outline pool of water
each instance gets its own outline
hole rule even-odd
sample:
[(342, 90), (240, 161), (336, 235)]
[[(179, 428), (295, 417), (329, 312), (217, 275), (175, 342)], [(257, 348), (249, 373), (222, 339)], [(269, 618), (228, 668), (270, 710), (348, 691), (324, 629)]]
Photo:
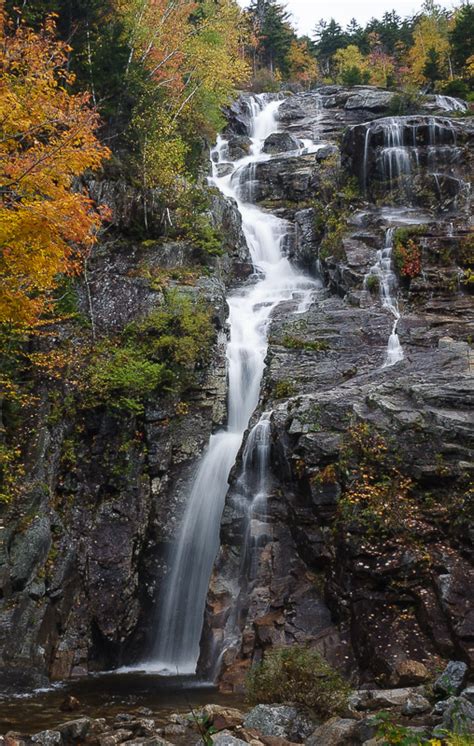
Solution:
[[(55, 685), (46, 690), (39, 690), (26, 695), (0, 695), (0, 734), (13, 730), (28, 734), (51, 728), (63, 722), (84, 716), (112, 719), (119, 713), (133, 713), (142, 708), (149, 709), (159, 724), (164, 723), (172, 712), (189, 712), (210, 703), (239, 707), (243, 706), (243, 700), (234, 695), (221, 695), (212, 684), (198, 681), (193, 677), (168, 677), (135, 672), (131, 673), (115, 673), (95, 675)], [(80, 701), (80, 707), (72, 712), (62, 712), (60, 706), (70, 694)]]

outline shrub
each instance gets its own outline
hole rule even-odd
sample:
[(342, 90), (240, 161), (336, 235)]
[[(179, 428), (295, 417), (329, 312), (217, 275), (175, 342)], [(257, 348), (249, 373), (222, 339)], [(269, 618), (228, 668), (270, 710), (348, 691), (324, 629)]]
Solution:
[(144, 402), (154, 392), (174, 390), (180, 393), (192, 384), (195, 370), (207, 360), (215, 332), (209, 307), (203, 302), (173, 290), (165, 292), (163, 304), (142, 321), (128, 325), (119, 339), (105, 341), (96, 348), (85, 383), (86, 396), (90, 405), (104, 403), (113, 408), (124, 409), (136, 414), (142, 412)]
[(291, 702), (309, 707), (322, 719), (341, 713), (345, 706), (350, 689), (347, 683), (316, 651), (301, 645), (268, 650), (262, 663), (252, 668), (248, 675), (246, 683), (246, 694), (250, 704), (265, 703), (280, 703)]
[(394, 249), (393, 253), (395, 270), (401, 276), (411, 278), (418, 276), (421, 272), (421, 249), (419, 243), (415, 240), (420, 231), (420, 227), (402, 228), (397, 230), (394, 237)]
[(136, 414), (143, 411), (143, 401), (155, 390), (167, 384), (171, 384), (173, 376), (163, 363), (152, 363), (145, 357), (140, 357), (140, 351), (130, 346), (106, 351), (104, 355), (99, 354), (91, 367), (90, 374), (90, 388), (95, 397), (110, 404), (113, 408), (124, 409)]
[(397, 116), (415, 114), (419, 112), (422, 105), (423, 99), (418, 91), (404, 91), (393, 96), (389, 104), (388, 111), (388, 116)]
[(273, 393), (276, 399), (282, 399), (292, 397), (295, 393), (295, 388), (293, 383), (286, 379), (284, 379), (279, 381), (275, 384)]
[(292, 349), (312, 351), (327, 351), (329, 348), (329, 344), (323, 340), (305, 340), (289, 335), (285, 335), (280, 344), (287, 349)]
[(441, 91), (442, 94), (460, 98), (462, 99), (466, 99), (470, 93), (469, 86), (466, 80), (459, 78), (455, 78), (442, 86)]
[(371, 293), (375, 293), (379, 291), (380, 285), (380, 281), (378, 276), (376, 275), (368, 275), (366, 279), (366, 286), (367, 290)]

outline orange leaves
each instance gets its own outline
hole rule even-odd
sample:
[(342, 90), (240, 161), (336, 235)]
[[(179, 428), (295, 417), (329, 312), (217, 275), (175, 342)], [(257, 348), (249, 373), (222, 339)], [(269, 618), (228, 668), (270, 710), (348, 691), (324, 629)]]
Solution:
[(54, 23), (51, 17), (40, 34), (24, 26), (13, 30), (5, 20), (1, 31), (3, 42), (0, 52), (0, 256), (0, 323), (33, 324), (48, 307), (48, 293), (53, 289), (58, 274), (78, 271), (83, 253), (88, 250), (94, 241), (101, 219), (88, 198), (78, 190), (77, 179), (88, 169), (97, 169), (109, 152), (94, 136), (99, 123), (97, 113), (90, 107), (88, 94), (70, 94), (66, 87), (73, 80), (66, 67), (68, 46), (53, 39)]

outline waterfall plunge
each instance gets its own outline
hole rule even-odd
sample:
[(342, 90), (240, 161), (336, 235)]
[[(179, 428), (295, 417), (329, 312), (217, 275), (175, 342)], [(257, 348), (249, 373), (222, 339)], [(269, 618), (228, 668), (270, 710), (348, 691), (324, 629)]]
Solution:
[(177, 541), (169, 561), (170, 569), (164, 581), (158, 607), (156, 641), (150, 660), (140, 667), (165, 674), (194, 674), (197, 664), (207, 590), (214, 560), (218, 551), (220, 522), (228, 485), (228, 476), (235, 461), (250, 418), (257, 405), (267, 348), (267, 331), (272, 311), (280, 302), (294, 299), (298, 304), (298, 309), (307, 307), (315, 283), (292, 268), (281, 250), (289, 227), (286, 222), (266, 213), (241, 198), (244, 193), (248, 199), (248, 191), (241, 188), (255, 177), (255, 164), (270, 157), (262, 153), (264, 139), (278, 129), (276, 115), (280, 102), (267, 100), (264, 95), (252, 98), (253, 125), (251, 154), (235, 163), (233, 173), (219, 178), (219, 164), (225, 161), (226, 141), (220, 138), (212, 154), (213, 182), (225, 196), (235, 199), (242, 218), (242, 225), (256, 274), (255, 281), (228, 298), (230, 338), (227, 348), (228, 372), (228, 428), (213, 435), (202, 459), (192, 487)]

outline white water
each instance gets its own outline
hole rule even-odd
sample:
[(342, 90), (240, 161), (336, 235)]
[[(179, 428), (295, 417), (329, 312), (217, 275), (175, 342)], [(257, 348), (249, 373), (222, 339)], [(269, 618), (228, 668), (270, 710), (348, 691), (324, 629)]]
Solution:
[[(230, 338), (227, 348), (228, 374), (228, 428), (213, 435), (202, 460), (190, 494), (178, 540), (170, 561), (170, 570), (165, 579), (158, 605), (159, 615), (156, 632), (156, 642), (151, 658), (140, 668), (165, 674), (188, 674), (196, 672), (206, 596), (212, 568), (219, 546), (219, 530), (230, 471), (234, 463), (250, 418), (257, 405), (267, 349), (267, 331), (272, 312), (280, 302), (294, 300), (296, 312), (308, 306), (315, 283), (295, 270), (283, 254), (283, 244), (289, 228), (287, 222), (265, 213), (254, 205), (243, 201), (242, 195), (249, 199), (248, 183), (255, 179), (255, 164), (270, 157), (261, 152), (265, 138), (277, 130), (276, 113), (281, 102), (267, 100), (264, 96), (254, 97), (252, 105), (253, 121), (251, 154), (235, 163), (233, 173), (219, 177), (219, 164), (225, 161), (226, 141), (220, 137), (212, 154), (213, 182), (225, 196), (235, 198), (242, 218), (242, 225), (256, 274), (254, 280), (228, 298)], [(308, 143), (304, 142), (302, 150), (307, 153)]]
[(367, 281), (370, 276), (375, 276), (378, 280), (380, 297), (383, 307), (389, 310), (394, 318), (394, 321), (387, 345), (385, 362), (383, 367), (388, 367), (393, 365), (403, 359), (404, 355), (397, 332), (397, 328), (400, 317), (397, 296), (397, 279), (392, 267), (393, 236), (394, 232), (394, 228), (388, 228), (386, 231), (384, 247), (377, 251), (376, 262), (370, 270), (365, 279), (365, 284), (367, 288)]
[(435, 97), (436, 105), (440, 108), (446, 111), (455, 111), (466, 112), (468, 108), (466, 102), (460, 99), (454, 97), (442, 95), (436, 95)]

